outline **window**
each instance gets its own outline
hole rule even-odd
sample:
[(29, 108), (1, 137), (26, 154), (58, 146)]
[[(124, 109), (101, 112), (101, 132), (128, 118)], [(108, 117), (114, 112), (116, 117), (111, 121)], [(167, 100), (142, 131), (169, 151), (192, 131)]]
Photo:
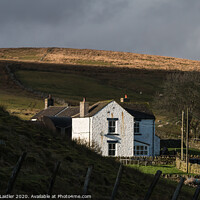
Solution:
[(134, 134), (136, 134), (140, 133), (140, 126), (139, 121), (135, 121), (134, 126)]
[(108, 134), (116, 134), (117, 133), (116, 126), (117, 128), (116, 124), (117, 126), (117, 120), (119, 119), (115, 118), (110, 118), (106, 119), (108, 120)]
[(115, 133), (116, 125), (116, 121), (114, 120), (110, 120), (109, 123), (109, 133)]
[(109, 143), (108, 146), (108, 155), (111, 156), (115, 156), (116, 152), (116, 143)]
[(134, 155), (137, 156), (148, 156), (148, 147), (147, 146), (137, 145), (139, 146), (134, 146)]

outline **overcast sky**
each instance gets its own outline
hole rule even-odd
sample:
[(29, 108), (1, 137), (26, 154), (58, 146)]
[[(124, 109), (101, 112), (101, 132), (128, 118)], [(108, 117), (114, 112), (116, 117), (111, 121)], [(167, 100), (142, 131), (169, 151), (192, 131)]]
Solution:
[(0, 0), (0, 47), (53, 47), (80, 48), (121, 51), (148, 54), (168, 56), (192, 59), (200, 60), (200, 0), (194, 0), (190, 1), (188, 0)]

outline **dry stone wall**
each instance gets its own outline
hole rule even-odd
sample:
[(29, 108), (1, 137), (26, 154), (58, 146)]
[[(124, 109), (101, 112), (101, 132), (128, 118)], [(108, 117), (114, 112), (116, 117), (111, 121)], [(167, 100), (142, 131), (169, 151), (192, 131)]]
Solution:
[(150, 156), (151, 157), (139, 157), (136, 156), (132, 157), (118, 157), (117, 159), (122, 163), (126, 165), (133, 164), (141, 165), (145, 166), (150, 165), (175, 165), (176, 157), (174, 156), (158, 156), (154, 157), (154, 158)]
[[(200, 174), (200, 165), (196, 163), (188, 163), (188, 172), (191, 173), (196, 174)], [(182, 171), (187, 172), (187, 166), (185, 161), (183, 159), (183, 161), (178, 157), (176, 157), (176, 168)]]
[[(28, 92), (30, 92), (35, 95), (42, 98), (46, 98), (49, 94), (39, 91), (32, 89), (34, 88), (28, 87), (22, 84), (20, 80), (19, 81), (15, 75), (14, 71), (18, 69), (19, 67), (20, 69), (20, 64), (7, 64), (4, 69), (7, 75), (8, 75), (10, 80), (16, 85), (20, 88), (27, 91)], [(65, 99), (59, 99), (61, 98), (54, 97), (55, 102), (62, 105), (66, 105), (65, 101), (63, 100)], [(12, 69), (13, 67), (14, 69), (14, 70)]]

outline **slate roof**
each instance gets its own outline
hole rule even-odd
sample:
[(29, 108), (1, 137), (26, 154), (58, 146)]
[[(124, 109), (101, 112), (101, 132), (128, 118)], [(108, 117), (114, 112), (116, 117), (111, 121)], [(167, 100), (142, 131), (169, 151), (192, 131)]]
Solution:
[(44, 116), (54, 116), (66, 108), (67, 107), (59, 107), (53, 106), (51, 107), (51, 106), (46, 109), (42, 110), (31, 118), (32, 119), (38, 119)]
[(150, 146), (150, 144), (137, 140), (134, 139), (134, 141), (138, 142), (139, 143), (145, 144), (149, 146)]
[(91, 106), (90, 106), (88, 115), (85, 116), (90, 117), (94, 115), (106, 106), (111, 102), (113, 101), (111, 100), (107, 100), (109, 101), (101, 101), (96, 103)]
[[(149, 108), (146, 104), (138, 104), (129, 102), (127, 103), (123, 102), (118, 104), (123, 107), (128, 113), (135, 117), (136, 120), (147, 119), (155, 119), (155, 117), (151, 110)], [(89, 111), (87, 115), (84, 117), (91, 117), (93, 116), (102, 109), (106, 106), (111, 102), (114, 100), (109, 100), (107, 101), (101, 101), (96, 103), (89, 107)], [(77, 114), (71, 117), (80, 117), (79, 112), (78, 110), (78, 114)]]
[(80, 109), (80, 107), (78, 106), (74, 107), (69, 107), (58, 114), (55, 116), (60, 117), (70, 117), (79, 113)]
[[(80, 117), (80, 108), (79, 106), (73, 107), (61, 107), (51, 106), (53, 107), (48, 107), (48, 108), (41, 111), (39, 113), (32, 117), (32, 119), (39, 119), (44, 116), (57, 117)], [(145, 119), (155, 119), (155, 117), (152, 112), (147, 105), (143, 104), (137, 104), (128, 102), (128, 103), (123, 102), (118, 104), (123, 107), (128, 113), (135, 117), (136, 120)], [(91, 117), (93, 116), (102, 109), (106, 106), (111, 102), (114, 100), (108, 100), (106, 101), (100, 101), (96, 103), (89, 107), (89, 111), (87, 115), (84, 117)]]
[(72, 126), (72, 118), (70, 117), (47, 117), (51, 119), (55, 126), (56, 127), (62, 128), (66, 128)]
[[(114, 100), (108, 100), (106, 101), (100, 101), (96, 103), (89, 107), (89, 109), (88, 114), (84, 117), (91, 117), (93, 116), (107, 105)], [(79, 111), (78, 114), (77, 114), (72, 117), (78, 117), (76, 118), (80, 117)]]
[(126, 102), (122, 103), (119, 103), (120, 105), (121, 106), (130, 114), (135, 117), (136, 120), (145, 119), (155, 119), (155, 117), (151, 110), (149, 109), (148, 105), (144, 104), (129, 103), (125, 103)]
[(71, 117), (71, 116), (76, 114), (79, 113), (79, 106), (75, 107), (70, 107), (64, 106), (65, 107), (54, 106), (50, 107), (52, 106), (48, 107), (48, 108), (41, 111), (32, 117), (31, 119), (40, 119), (44, 116), (54, 117), (52, 116), (61, 117)]

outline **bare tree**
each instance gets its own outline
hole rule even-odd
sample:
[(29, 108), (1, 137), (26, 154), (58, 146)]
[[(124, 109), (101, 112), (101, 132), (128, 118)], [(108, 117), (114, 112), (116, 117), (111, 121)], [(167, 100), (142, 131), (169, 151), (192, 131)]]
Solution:
[(176, 72), (169, 74), (166, 78), (166, 80), (163, 86), (163, 95), (156, 95), (154, 103), (154, 107), (169, 112), (173, 112), (177, 116), (181, 117), (181, 111), (186, 109), (189, 108), (190, 116), (190, 125), (191, 127), (194, 131), (195, 137), (197, 136), (197, 132), (200, 122), (200, 73), (198, 72)]

